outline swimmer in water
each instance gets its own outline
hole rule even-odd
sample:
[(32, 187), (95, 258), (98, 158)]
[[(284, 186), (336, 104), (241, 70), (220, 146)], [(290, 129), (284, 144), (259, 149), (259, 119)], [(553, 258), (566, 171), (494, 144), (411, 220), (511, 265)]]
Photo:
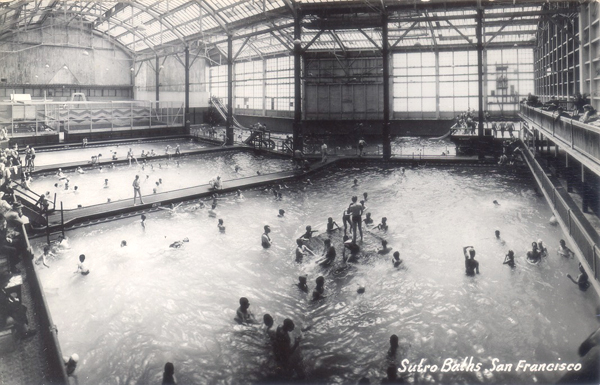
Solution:
[(562, 238), (559, 242), (558, 254), (564, 257), (573, 259), (574, 258), (574, 254), (566, 245), (565, 241)]
[(501, 245), (504, 245), (505, 243), (505, 241), (501, 238), (500, 233), (500, 231), (499, 230), (495, 230), (495, 237), (498, 242), (500, 242)]
[(503, 264), (510, 266), (512, 268), (516, 267), (515, 266), (514, 256), (514, 252), (511, 250), (509, 250), (503, 262)]
[(181, 248), (184, 244), (185, 243), (189, 242), (189, 240), (187, 237), (180, 241), (176, 241), (169, 245), (170, 248)]
[(81, 275), (88, 275), (89, 273), (89, 269), (86, 267), (84, 265), (85, 258), (86, 258), (84, 254), (79, 255), (79, 259), (80, 263), (78, 264), (77, 269), (74, 273), (74, 274), (81, 273)]
[(384, 255), (390, 252), (393, 249), (390, 247), (388, 247), (388, 242), (384, 239), (381, 240), (382, 246), (382, 248), (377, 251), (378, 254), (383, 255)]
[(40, 262), (45, 266), (49, 268), (50, 267), (47, 263), (47, 258), (52, 257), (53, 255), (50, 250), (52, 248), (48, 245), (46, 245), (43, 250), (43, 253), (35, 260), (35, 264), (39, 266)]
[(402, 177), (405, 173), (405, 168), (403, 167), (401, 167), (400, 170)]
[(245, 199), (243, 195), (242, 194), (241, 190), (238, 189), (236, 192), (235, 199), (239, 201), (239, 200), (243, 200)]
[(237, 309), (235, 318), (234, 319), (237, 323), (242, 324), (253, 324), (257, 323), (257, 322), (253, 314), (249, 310), (250, 303), (248, 299), (242, 296), (239, 301), (240, 307)]
[[(335, 221), (334, 222), (332, 217), (330, 217), (328, 218), (327, 227), (327, 232), (330, 233), (337, 229), (340, 229), (340, 227)], [(333, 227), (336, 226), (336, 228)]]
[(547, 249), (544, 245), (542, 240), (540, 239), (538, 239), (537, 244), (539, 253), (540, 252), (541, 257), (547, 257), (548, 254)]
[(220, 232), (225, 232), (226, 227), (224, 225), (223, 219), (218, 219), (218, 228)]
[(261, 237), (261, 243), (263, 247), (264, 248), (268, 248), (272, 245), (272, 241), (269, 236), (268, 234), (271, 232), (270, 226), (269, 225), (265, 225), (264, 228), (264, 232)]
[(388, 351), (388, 357), (394, 357), (396, 356), (399, 345), (399, 340), (398, 336), (394, 334), (394, 335), (391, 336), (389, 340), (390, 344), (390, 347)]
[(369, 193), (365, 192), (363, 194), (363, 201), (360, 201), (362, 202), (364, 201), (365, 203), (368, 199), (368, 194)]
[(217, 206), (216, 203), (213, 203), (211, 207), (208, 211), (209, 218), (210, 217), (215, 217), (217, 216), (216, 207)]
[(534, 263), (535, 264), (539, 263), (541, 259), (541, 255), (538, 249), (538, 246), (536, 242), (532, 242), (531, 247), (532, 245), (532, 250), (527, 252), (527, 259), (530, 263)]
[(108, 181), (108, 179), (105, 179), (103, 188), (109, 188)]
[(295, 250), (296, 258), (296, 262), (302, 262), (303, 258), (305, 255), (305, 253), (309, 253), (314, 256), (314, 252), (302, 243), (302, 239), (298, 239), (296, 240), (297, 244), (296, 251)]
[(146, 221), (146, 217), (143, 213), (141, 216), (141, 224), (142, 228), (146, 229), (144, 228), (146, 228), (145, 219)]
[(120, 244), (120, 247), (126, 247), (127, 245), (127, 244), (126, 240), (122, 240)]
[(569, 274), (566, 275), (572, 282), (578, 285), (580, 290), (582, 291), (586, 291), (589, 287), (590, 285), (589, 278), (583, 267), (581, 263), (579, 263), (579, 269), (580, 273), (576, 280), (572, 278), (573, 277)]
[(479, 270), (479, 262), (475, 260), (476, 252), (472, 245), (463, 247), (463, 252), (465, 259), (465, 267), (467, 276), (473, 276), (480, 273)]
[(177, 209), (181, 206), (182, 203), (180, 203), (176, 205), (173, 203), (172, 202), (168, 208), (166, 207), (159, 206), (158, 208), (162, 210), (168, 211), (172, 214), (175, 214)]
[(236, 164), (234, 168), (235, 173), (238, 173), (242, 168), (240, 166)]
[(307, 276), (299, 276), (298, 278), (299, 282), (295, 285), (303, 292), (307, 294), (309, 289), (307, 285)]
[(84, 174), (85, 173), (81, 167), (77, 167), (77, 173), (82, 174)]
[(61, 168), (59, 168), (56, 175), (59, 179), (60, 180), (66, 179), (66, 178)]
[(396, 268), (400, 267), (401, 263), (403, 262), (400, 258), (400, 253), (397, 251), (396, 250), (393, 254), (392, 263), (393, 261), (393, 266)]
[(281, 218), (283, 218), (285, 214), (285, 210), (281, 209), (279, 209), (278, 217)]
[(366, 215), (365, 219), (362, 221), (366, 224), (364, 225), (371, 225), (373, 224), (373, 220), (370, 212), (367, 212)]
[(352, 187), (358, 187), (359, 183), (358, 184), (358, 179), (355, 178), (353, 181), (353, 183)]
[(494, 200), (493, 203), (495, 206), (500, 206), (499, 202), (496, 200)]
[(388, 230), (387, 219), (386, 217), (382, 217), (381, 223), (380, 224), (376, 226), (378, 230), (386, 231)]
[(316, 286), (312, 294), (312, 300), (314, 301), (319, 300), (325, 298), (324, 293), (325, 287), (324, 289), (324, 284), (325, 282), (324, 277), (320, 276), (316, 279)]

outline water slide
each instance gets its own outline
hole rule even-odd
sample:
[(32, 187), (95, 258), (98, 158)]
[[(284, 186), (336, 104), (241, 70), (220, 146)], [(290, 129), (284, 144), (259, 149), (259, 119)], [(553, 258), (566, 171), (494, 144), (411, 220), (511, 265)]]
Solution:
[(457, 129), (462, 128), (460, 127), (459, 126), (457, 122), (456, 124), (451, 127), (447, 133), (439, 137), (433, 138), (430, 140), (442, 140), (448, 137)]

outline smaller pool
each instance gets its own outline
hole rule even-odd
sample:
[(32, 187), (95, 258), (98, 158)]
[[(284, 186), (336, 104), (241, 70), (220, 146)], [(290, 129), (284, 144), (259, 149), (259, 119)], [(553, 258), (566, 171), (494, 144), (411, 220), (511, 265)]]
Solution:
[[(149, 152), (153, 150), (156, 155), (164, 155), (166, 146), (170, 146), (169, 153), (173, 154), (177, 145), (179, 145), (181, 151), (190, 151), (197, 150), (208, 147), (208, 144), (199, 143), (192, 140), (180, 139), (175, 140), (149, 141), (142, 141), (109, 145), (97, 145), (89, 144), (86, 148), (74, 147), (57, 150), (44, 150), (36, 151), (35, 166), (40, 167), (51, 165), (58, 165), (68, 163), (83, 163), (90, 162), (92, 157), (102, 154), (100, 160), (111, 160), (113, 152), (116, 152), (118, 159), (126, 159), (127, 152), (131, 148), (135, 157), (139, 157), (142, 151)], [(24, 161), (24, 154), (21, 159)]]
[[(39, 194), (49, 192), (52, 200), (56, 192), (57, 208), (62, 200), (64, 209), (75, 209), (78, 205), (87, 206), (105, 203), (109, 200), (114, 201), (133, 198), (132, 183), (136, 175), (140, 175), (142, 196), (153, 195), (155, 190), (159, 193), (206, 184), (218, 175), (224, 181), (235, 179), (257, 175), (257, 173), (266, 174), (288, 170), (292, 168), (291, 160), (266, 158), (248, 153), (228, 151), (224, 153), (174, 157), (169, 161), (165, 159), (150, 160), (133, 165), (121, 164), (85, 170), (83, 174), (74, 171), (64, 172), (64, 176), (68, 179), (68, 189), (66, 189), (66, 180), (60, 180), (55, 174), (35, 175), (30, 189)], [(236, 173), (236, 166), (240, 167)]]
[(454, 144), (448, 138), (437, 140), (431, 138), (417, 137), (397, 137), (392, 140), (391, 146), (393, 154), (397, 156), (409, 156), (413, 155), (418, 158), (420, 155), (429, 156), (456, 155), (456, 149)]

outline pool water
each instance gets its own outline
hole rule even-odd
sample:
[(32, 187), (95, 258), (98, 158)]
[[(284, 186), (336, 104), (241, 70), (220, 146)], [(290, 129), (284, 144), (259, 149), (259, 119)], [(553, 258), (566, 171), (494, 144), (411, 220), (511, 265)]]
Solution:
[[(146, 164), (139, 159), (139, 164), (128, 165), (124, 164), (117, 164), (112, 168), (106, 165), (102, 168), (86, 169), (84, 174), (80, 174), (73, 170), (64, 171), (65, 177), (69, 179), (69, 189), (65, 191), (65, 181), (60, 181), (55, 174), (40, 174), (34, 176), (30, 189), (39, 194), (49, 192), (52, 200), (57, 193), (56, 201), (59, 208), (61, 200), (65, 209), (76, 209), (78, 205), (87, 206), (104, 203), (109, 199), (113, 201), (125, 199), (133, 199), (132, 183), (136, 175), (140, 175), (142, 196), (152, 195), (155, 187), (158, 193), (206, 184), (212, 179), (219, 175), (223, 181), (256, 175), (257, 171), (266, 174), (292, 169), (290, 160), (282, 159), (266, 158), (245, 152), (227, 152), (219, 154), (211, 154), (174, 157), (169, 161), (163, 159), (147, 160)], [(105, 188), (105, 179), (108, 179), (108, 187)], [(236, 164), (241, 168), (235, 173)], [(163, 184), (156, 185), (161, 179)], [(76, 185), (78, 190), (73, 190)]]
[[(355, 383), (364, 375), (376, 383), (385, 375), (390, 334), (398, 334), (401, 345), (396, 364), (405, 358), (416, 364), (421, 358), (440, 366), (447, 357), (461, 361), (470, 355), (484, 366), (480, 372), (418, 373), (406, 378), (408, 382), (479, 383), (551, 383), (560, 378), (560, 372), (489, 372), (492, 358), (516, 365), (519, 359), (532, 363), (577, 361), (577, 347), (597, 325), (593, 291), (582, 292), (564, 276), (577, 274), (577, 261), (556, 256), (561, 229), (547, 224), (552, 213), (543, 199), (535, 195), (530, 177), (488, 168), (420, 168), (401, 170), (370, 167), (360, 169), (336, 169), (313, 178), (313, 186), (298, 181), (284, 190), (283, 201), (275, 201), (269, 193), (247, 192), (245, 201), (220, 201), (216, 219), (208, 216), (206, 210), (191, 211), (188, 206), (175, 213), (149, 213), (145, 231), (138, 217), (69, 231), (71, 248), (50, 260), (50, 267), (39, 270), (64, 355), (77, 352), (81, 358), (77, 371), (81, 384), (159, 383), (165, 361), (174, 362), (179, 383), (250, 383), (268, 378), (273, 372), (272, 355), (262, 331), (233, 324), (239, 297), (248, 297), (258, 320), (268, 311), (279, 325), (287, 316), (296, 322), (295, 335), (306, 327), (299, 350), (309, 382)], [(374, 256), (345, 270), (322, 271), (310, 256), (301, 264), (294, 263), (295, 240), (308, 224), (322, 230), (329, 215), (341, 224), (341, 213), (353, 194), (360, 195), (366, 190), (370, 195), (366, 205), (377, 223), (382, 216), (388, 217), (389, 228), (385, 236), (393, 250), (400, 250), (405, 269), (394, 269), (389, 257)], [(299, 274), (308, 274), (310, 290), (318, 274), (326, 277), (326, 299), (313, 303), (294, 286)], [(543, 238), (551, 254), (537, 267), (525, 262), (525, 253), (532, 240)], [(465, 277), (462, 246), (474, 245), (482, 274), (475, 277)], [(273, 246), (265, 251), (259, 244), (264, 224), (271, 225)], [(90, 275), (73, 274), (80, 253), (85, 253)], [(516, 269), (501, 265), (508, 248), (515, 250)], [(190, 239), (181, 249), (168, 248), (172, 241)], [(217, 218), (224, 218), (226, 233), (218, 232)], [(493, 235), (498, 228), (506, 244), (500, 244)], [(277, 218), (278, 208), (286, 209), (285, 218)], [(358, 188), (350, 187), (355, 176), (361, 182)], [(356, 291), (359, 284), (367, 288), (361, 296)], [(37, 256), (44, 243), (34, 244)], [(365, 250), (375, 246), (366, 241)], [(129, 245), (121, 249), (121, 239)]]
[(456, 149), (454, 144), (447, 138), (437, 140), (429, 138), (419, 137), (397, 137), (392, 140), (391, 146), (393, 154), (397, 156), (414, 156), (418, 159), (420, 155), (429, 156), (441, 156), (443, 152), (447, 155), (456, 155)]
[[(179, 145), (181, 151), (190, 151), (197, 150), (208, 147), (208, 145), (190, 140), (180, 139), (175, 140), (151, 141), (142, 141), (109, 145), (95, 145), (91, 142), (86, 148), (78, 147), (73, 147), (69, 149), (54, 150), (48, 151), (46, 150), (36, 151), (35, 166), (39, 167), (69, 163), (87, 163), (91, 162), (91, 157), (101, 155), (100, 160), (105, 161), (110, 160), (115, 151), (117, 155), (117, 158), (121, 160), (127, 158), (127, 153), (131, 148), (135, 157), (139, 158), (143, 149), (146, 153), (152, 150), (158, 155), (165, 155), (165, 149), (167, 145), (171, 147), (169, 153), (174, 154), (176, 146)], [(21, 155), (22, 161), (25, 162), (25, 156)]]

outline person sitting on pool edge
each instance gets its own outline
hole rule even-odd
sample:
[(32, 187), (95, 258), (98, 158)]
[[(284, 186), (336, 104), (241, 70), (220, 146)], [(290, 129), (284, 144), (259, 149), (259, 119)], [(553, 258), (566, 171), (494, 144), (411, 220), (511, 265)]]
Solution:
[(272, 241), (269, 236), (268, 234), (271, 232), (270, 226), (269, 225), (265, 225), (264, 228), (264, 232), (261, 237), (261, 243), (263, 247), (264, 248), (268, 248), (272, 245)]
[(511, 250), (509, 250), (504, 259), (503, 264), (508, 265), (512, 268), (516, 267), (515, 266), (514, 257), (514, 252)]
[(576, 280), (572, 278), (573, 277), (569, 274), (566, 275), (572, 282), (578, 285), (580, 290), (582, 291), (586, 291), (589, 287), (590, 285), (589, 278), (583, 267), (581, 263), (579, 263), (579, 269), (580, 273)]
[(393, 266), (396, 268), (400, 267), (401, 263), (403, 262), (400, 258), (400, 253), (397, 251), (396, 250), (393, 254), (392, 263), (393, 261)]
[(253, 324), (257, 323), (257, 322), (253, 314), (248, 310), (250, 305), (249, 300), (245, 297), (241, 297), (239, 300), (240, 307), (237, 309), (235, 318), (234, 319), (237, 323), (242, 324)]
[(79, 259), (80, 263), (78, 264), (77, 269), (74, 273), (74, 274), (81, 273), (81, 275), (87, 275), (89, 274), (89, 270), (84, 264), (85, 259), (85, 255), (83, 254), (82, 253), (79, 257)]
[(335, 261), (336, 255), (336, 251), (334, 246), (332, 246), (331, 241), (330, 239), (325, 239), (324, 242), (324, 248), (323, 252), (324, 258), (316, 262), (319, 266), (320, 265), (324, 267), (329, 266)]
[(303, 244), (303, 238), (300, 238), (296, 240), (297, 244), (297, 247), (295, 252), (296, 256), (296, 262), (301, 263), (305, 254), (307, 252), (314, 256), (315, 255), (313, 251)]
[(210, 189), (217, 190), (222, 189), (221, 177), (217, 175), (216, 179), (213, 179), (209, 181)]
[(574, 254), (572, 250), (569, 249), (566, 245), (565, 241), (562, 238), (559, 242), (558, 254), (564, 257), (573, 259), (574, 258)]
[(480, 274), (479, 267), (479, 263), (475, 259), (476, 252), (472, 245), (463, 247), (463, 251), (465, 258), (465, 267), (467, 276), (474, 276), (475, 273)]
[(319, 300), (325, 298), (324, 293), (325, 287), (324, 289), (324, 284), (325, 282), (324, 277), (320, 276), (316, 279), (316, 286), (312, 294), (312, 297), (313, 301)]
[(312, 230), (312, 228), (309, 224), (307, 227), (306, 225), (306, 231), (299, 239), (306, 242), (307, 241), (308, 241), (312, 238), (312, 234), (316, 232), (318, 232), (318, 230)]

